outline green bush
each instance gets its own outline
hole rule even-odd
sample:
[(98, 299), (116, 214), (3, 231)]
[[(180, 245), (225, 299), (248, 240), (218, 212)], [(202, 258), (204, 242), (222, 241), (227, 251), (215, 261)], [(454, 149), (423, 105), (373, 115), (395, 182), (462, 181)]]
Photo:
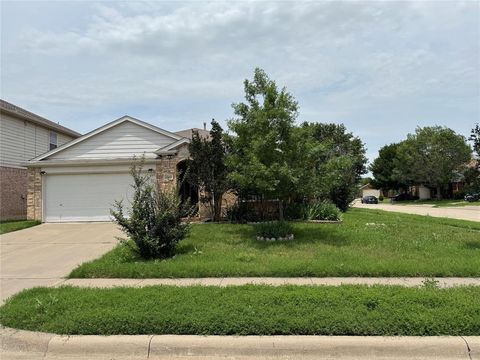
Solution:
[(331, 203), (327, 202), (318, 202), (307, 205), (304, 210), (303, 217), (304, 220), (322, 220), (337, 221), (341, 220), (342, 216), (341, 210)]
[(384, 196), (382, 195), (380, 195), (378, 200), (381, 202), (385, 201), (384, 200)]
[(288, 222), (282, 221), (274, 221), (270, 222), (265, 222), (259, 223), (254, 225), (255, 232), (257, 237), (270, 238), (275, 238), (277, 239), (281, 237), (285, 237), (289, 235), (293, 234), (293, 228)]
[[(136, 245), (136, 249), (142, 258), (146, 259), (157, 258), (165, 258), (173, 256), (178, 242), (187, 236), (189, 229), (189, 223), (182, 223), (182, 217), (188, 212), (176, 193), (157, 190), (151, 177), (148, 173), (142, 173), (142, 164), (132, 166), (131, 172), (134, 182), (133, 186), (134, 192), (132, 207), (127, 216), (125, 216), (122, 201), (116, 201), (111, 213), (115, 221)], [(128, 245), (132, 242), (126, 242)]]
[(255, 211), (244, 202), (239, 201), (227, 209), (227, 218), (230, 222), (237, 223), (244, 223), (258, 221), (258, 216)]

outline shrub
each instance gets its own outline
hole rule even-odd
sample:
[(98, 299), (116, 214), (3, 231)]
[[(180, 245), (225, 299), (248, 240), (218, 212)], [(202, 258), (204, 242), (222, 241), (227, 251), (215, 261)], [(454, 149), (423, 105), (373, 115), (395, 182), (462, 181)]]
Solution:
[(322, 220), (337, 221), (341, 220), (342, 216), (341, 210), (331, 203), (327, 202), (317, 202), (308, 205), (305, 207), (303, 217), (304, 220)]
[(380, 195), (378, 200), (381, 202), (385, 201), (384, 200), (384, 196), (382, 195)]
[(189, 230), (189, 223), (182, 223), (182, 216), (188, 213), (175, 192), (168, 192), (157, 190), (149, 174), (141, 172), (143, 162), (139, 165), (133, 165), (131, 171), (133, 182), (134, 194), (131, 209), (125, 217), (122, 201), (116, 201), (113, 209), (111, 213), (116, 223), (120, 225), (121, 229), (131, 238), (136, 245), (136, 249), (142, 258), (146, 259), (157, 258), (167, 258), (174, 254), (177, 243), (187, 235)]
[(270, 222), (266, 222), (255, 224), (254, 225), (255, 232), (257, 237), (270, 238), (274, 238), (278, 239), (278, 238), (293, 234), (293, 227), (288, 223), (284, 221), (274, 221)]
[(254, 209), (251, 208), (248, 204), (244, 202), (239, 201), (227, 209), (227, 219), (231, 222), (245, 223), (250, 222), (256, 221), (258, 217)]

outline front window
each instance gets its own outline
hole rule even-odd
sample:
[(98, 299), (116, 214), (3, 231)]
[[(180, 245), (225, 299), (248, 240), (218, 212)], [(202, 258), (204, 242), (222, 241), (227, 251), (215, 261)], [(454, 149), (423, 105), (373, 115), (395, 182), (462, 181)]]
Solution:
[(52, 131), (51, 133), (50, 131), (50, 139), (49, 150), (53, 150), (53, 149), (57, 148), (57, 133)]

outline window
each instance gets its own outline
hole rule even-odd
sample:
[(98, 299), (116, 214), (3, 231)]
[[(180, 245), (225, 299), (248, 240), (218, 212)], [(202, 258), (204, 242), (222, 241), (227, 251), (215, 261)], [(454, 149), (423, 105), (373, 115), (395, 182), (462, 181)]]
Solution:
[(49, 150), (53, 150), (53, 149), (57, 148), (57, 133), (52, 131), (53, 132), (50, 132)]

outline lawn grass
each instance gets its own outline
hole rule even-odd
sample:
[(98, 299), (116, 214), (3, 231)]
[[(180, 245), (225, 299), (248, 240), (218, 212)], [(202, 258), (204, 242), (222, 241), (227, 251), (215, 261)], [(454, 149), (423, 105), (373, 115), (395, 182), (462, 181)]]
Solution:
[(420, 200), (402, 201), (394, 202), (395, 205), (432, 205), (436, 208), (441, 207), (453, 207), (474, 206), (480, 206), (480, 201), (474, 202), (467, 202), (463, 200), (459, 199), (455, 200), (447, 199), (439, 200), (431, 199), (426, 200)]
[(118, 278), (216, 277), (241, 276), (305, 277), (310, 276), (459, 276), (463, 277), (480, 276), (480, 223), (354, 208), (345, 214), (343, 224), (294, 223), (295, 240), (276, 244), (256, 241), (252, 225), (214, 224), (202, 224), (194, 225), (190, 236), (179, 244), (176, 256), (168, 260), (146, 261), (140, 259), (127, 245), (120, 245), (99, 259), (84, 264), (73, 270), (69, 277), (78, 278), (91, 278), (95, 277)]
[(92, 334), (96, 335), (129, 334), (269, 335), (480, 335), (480, 287), (469, 287), (442, 289), (428, 288), (407, 288), (395, 286), (342, 286), (338, 287), (290, 286), (276, 287), (248, 285), (235, 287), (176, 287), (168, 286), (140, 288), (89, 289), (68, 287), (58, 288), (37, 288), (24, 291), (10, 299), (0, 310), (0, 322), (4, 326), (28, 330), (66, 334)]
[(27, 228), (37, 225), (38, 225), (42, 222), (35, 220), (15, 220), (11, 221), (4, 221), (0, 222), (0, 234), (4, 234), (6, 233), (24, 229)]

